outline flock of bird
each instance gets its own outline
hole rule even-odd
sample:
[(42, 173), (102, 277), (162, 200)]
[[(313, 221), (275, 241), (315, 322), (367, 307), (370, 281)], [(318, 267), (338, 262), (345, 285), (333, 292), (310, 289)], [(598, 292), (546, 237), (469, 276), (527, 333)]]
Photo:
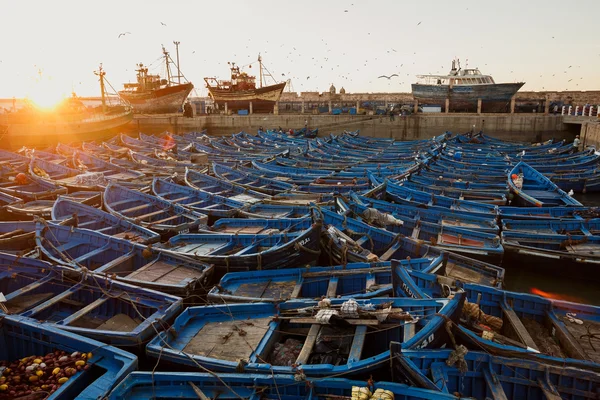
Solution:
[[(324, 57), (322, 62), (314, 57), (311, 58), (314, 60), (314, 66), (324, 69), (324, 65), (326, 65), (329, 61), (329, 57)], [(383, 74), (378, 76), (377, 79), (386, 79), (390, 81), (395, 77), (400, 78), (399, 73), (393, 73), (388, 75)], [(296, 47), (292, 47), (293, 51), (288, 51), (287, 59), (293, 59), (297, 56), (301, 56), (301, 54), (293, 54), (297, 51)], [(338, 76), (338, 78), (345, 79), (343, 80), (354, 81), (350, 77), (351, 73), (349, 71)], [(281, 73), (282, 77), (297, 79), (299, 79), (295, 76), (291, 76), (291, 70), (286, 73)], [(127, 35), (131, 35), (131, 32), (127, 31), (118, 34), (117, 39), (121, 39)], [(396, 49), (391, 48), (385, 52), (388, 53), (397, 53)], [(363, 67), (368, 67), (369, 60), (365, 60)], [(162, 27), (167, 27), (167, 24), (161, 21), (160, 23)], [(420, 26), (424, 21), (419, 21), (415, 26)], [(324, 39), (320, 39), (326, 47), (327, 45)], [(396, 68), (402, 68), (404, 64), (400, 64), (400, 66), (396, 65)], [(310, 75), (305, 78), (306, 81), (310, 80), (311, 76)], [(343, 13), (347, 13), (350, 11), (346, 8)], [(327, 49), (326, 52), (327, 53), (331, 52), (331, 49)], [(360, 73), (360, 68), (357, 68), (356, 71)], [(335, 67), (331, 67), (331, 71), (334, 71)], [(567, 69), (573, 68), (571, 64)], [(410, 72), (405, 75), (410, 77)], [(250, 49), (248, 45), (246, 45), (246, 49)], [(412, 55), (418, 55), (415, 51)], [(378, 59), (377, 57), (372, 61), (377, 61)], [(570, 82), (574, 79), (570, 79), (566, 82)], [(302, 87), (304, 86), (301, 81), (300, 86)], [(445, 67), (441, 66), (442, 72)], [(341, 67), (337, 63), (337, 68)], [(387, 84), (391, 86), (391, 81)], [(263, 52), (267, 54), (268, 50)], [(249, 58), (252, 56), (248, 55), (246, 56)], [(245, 66), (251, 66), (251, 63)], [(513, 74), (514, 70), (509, 72)], [(371, 35), (371, 33), (369, 32), (366, 34)], [(195, 49), (192, 54), (196, 53)], [(350, 6), (354, 6), (353, 2)], [(248, 38), (248, 42), (252, 41)], [(267, 45), (270, 41), (266, 41)], [(284, 47), (283, 43), (280, 47)], [(344, 57), (347, 53), (343, 53)], [(238, 55), (234, 54), (233, 56), (235, 57)], [(563, 73), (567, 73), (566, 69)], [(436, 71), (436, 73), (440, 73), (440, 71)], [(580, 77), (580, 81), (584, 78)], [(369, 81), (370, 84), (374, 81)], [(405, 82), (400, 82), (401, 85)], [(555, 73), (551, 76), (554, 77)], [(546, 89), (543, 86), (542, 89)], [(542, 76), (540, 74), (540, 79)], [(551, 38), (554, 39), (554, 36)]]

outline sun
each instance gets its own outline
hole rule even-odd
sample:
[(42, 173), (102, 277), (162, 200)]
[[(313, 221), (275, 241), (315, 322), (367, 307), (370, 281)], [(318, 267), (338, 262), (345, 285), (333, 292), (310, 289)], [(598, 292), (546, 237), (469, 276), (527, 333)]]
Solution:
[(66, 94), (57, 91), (41, 90), (42, 91), (37, 91), (28, 95), (27, 98), (29, 100), (37, 107), (45, 111), (49, 111), (53, 109), (66, 98)]

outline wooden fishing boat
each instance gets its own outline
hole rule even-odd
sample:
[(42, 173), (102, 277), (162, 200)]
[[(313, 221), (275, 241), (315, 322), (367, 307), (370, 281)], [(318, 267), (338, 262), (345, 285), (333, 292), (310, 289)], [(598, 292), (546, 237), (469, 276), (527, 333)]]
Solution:
[(8, 252), (19, 255), (22, 255), (32, 250), (35, 246), (35, 239), (36, 223), (33, 221), (12, 221), (8, 222), (4, 221), (0, 223), (0, 252)]
[(296, 232), (308, 229), (312, 226), (313, 221), (311, 216), (307, 216), (303, 218), (280, 218), (276, 219), (254, 218), (223, 218), (218, 220), (211, 226), (204, 229), (200, 229), (200, 232), (207, 233), (236, 234), (270, 234)]
[(121, 133), (119, 137), (121, 145), (125, 146), (135, 151), (148, 152), (152, 152), (156, 149), (166, 151), (172, 150), (176, 150), (177, 146), (177, 143), (172, 143), (168, 146), (163, 147), (163, 145), (134, 138), (125, 134), (126, 133)]
[(70, 225), (82, 229), (87, 229), (110, 236), (127, 240), (138, 243), (145, 244), (154, 243), (160, 241), (160, 234), (124, 219), (120, 218), (96, 208), (74, 201), (64, 197), (59, 197), (53, 205), (51, 215), (52, 221), (58, 221), (73, 220)]
[(207, 216), (151, 195), (132, 190), (116, 184), (111, 183), (106, 188), (103, 199), (104, 206), (110, 213), (133, 223), (160, 233), (162, 235), (167, 235), (189, 232), (197, 229), (200, 224), (205, 225), (207, 222)]
[(504, 269), (500, 267), (457, 254), (443, 251), (425, 242), (395, 234), (386, 230), (374, 227), (361, 221), (326, 210), (322, 210), (324, 228), (321, 238), (321, 247), (325, 257), (329, 257), (331, 265), (346, 264), (350, 262), (369, 262), (395, 260), (399, 260), (407, 258), (428, 258), (437, 259), (436, 268), (432, 268), (429, 272), (451, 277), (461, 281), (501, 287), (504, 276)]
[(107, 400), (134, 400), (161, 399), (176, 392), (178, 399), (198, 399), (201, 393), (209, 399), (217, 398), (222, 399), (254, 399), (258, 398), (269, 399), (284, 398), (290, 400), (302, 400), (310, 398), (327, 398), (350, 399), (352, 395), (359, 392), (364, 394), (377, 393), (375, 397), (384, 391), (385, 395), (391, 394), (395, 400), (457, 400), (456, 396), (413, 387), (398, 383), (384, 382), (375, 382), (371, 385), (359, 380), (351, 380), (339, 378), (324, 378), (313, 380), (307, 386), (307, 381), (295, 379), (293, 375), (251, 374), (230, 374), (220, 373), (217, 377), (211, 373), (169, 372), (133, 372), (126, 377), (111, 393)]
[(337, 203), (339, 213), (356, 217), (370, 224), (387, 230), (397, 235), (406, 236), (421, 242), (427, 242), (432, 246), (500, 265), (504, 251), (499, 238), (498, 234), (481, 231), (471, 230), (465, 228), (452, 226), (445, 226), (429, 222), (407, 218), (398, 219), (392, 215), (380, 212), (376, 209), (364, 207), (359, 205), (349, 206), (338, 198)]
[(514, 231), (534, 233), (549, 234), (589, 235), (600, 235), (600, 218), (579, 220), (567, 219), (562, 219), (558, 220), (550, 219), (529, 220), (507, 219), (502, 219), (502, 227), (503, 231)]
[(68, 266), (77, 270), (84, 268), (99, 275), (134, 285), (148, 288), (182, 297), (186, 297), (205, 289), (212, 274), (212, 267), (203, 263), (145, 246), (109, 236), (86, 229), (80, 229), (39, 222), (36, 227), (36, 243), (46, 258), (52, 262)]
[[(530, 268), (557, 273), (571, 277), (576, 276), (585, 279), (597, 279), (597, 267), (600, 262), (600, 235), (596, 236), (589, 231), (578, 234), (550, 234), (513, 231), (504, 231), (502, 235), (502, 244), (508, 253), (513, 253), (520, 258), (524, 258), (532, 261)], [(576, 265), (575, 269), (568, 267)]]
[(24, 200), (25, 201), (31, 201), (56, 198), (56, 196), (67, 193), (67, 189), (64, 187), (41, 179), (32, 175), (25, 175), (26, 182), (18, 183), (15, 181), (3, 183), (0, 183), (0, 191), (4, 192)]
[[(371, 263), (351, 263), (343, 266), (325, 267), (298, 268), (279, 270), (228, 273), (208, 292), (208, 299), (215, 303), (280, 302), (299, 298), (318, 299), (322, 297), (335, 298), (365, 298), (388, 297), (392, 294), (391, 273), (391, 262), (375, 262)], [(433, 260), (424, 258), (398, 261), (409, 268), (426, 269)]]
[(495, 217), (491, 216), (487, 217), (476, 215), (466, 212), (453, 210), (435, 209), (431, 209), (391, 203), (383, 200), (379, 200), (362, 196), (352, 193), (349, 197), (348, 205), (353, 209), (359, 210), (355, 205), (374, 208), (382, 212), (388, 213), (400, 219), (407, 217), (412, 219), (435, 223), (444, 226), (450, 226), (461, 227), (473, 230), (484, 231), (494, 233), (499, 233), (499, 228)]
[(8, 220), (27, 221), (32, 220), (37, 217), (46, 219), (50, 219), (52, 207), (55, 201), (53, 200), (38, 200), (25, 203), (20, 203), (8, 204), (4, 208)]
[(149, 167), (155, 169), (169, 169), (171, 173), (175, 172), (180, 173), (184, 173), (187, 167), (195, 169), (198, 168), (203, 171), (208, 171), (205, 166), (195, 164), (190, 161), (179, 161), (174, 159), (168, 160), (149, 155), (146, 155), (139, 152), (131, 151), (129, 157), (141, 167)]
[[(318, 302), (299, 300), (276, 304), (266, 303), (219, 305), (187, 308), (174, 322), (173, 329), (178, 335), (163, 331), (147, 345), (148, 355), (180, 364), (191, 365), (199, 364), (213, 371), (233, 372), (242, 368), (247, 373), (269, 372), (273, 374), (294, 374), (300, 365), (305, 376), (327, 376), (367, 371), (390, 361), (389, 341), (402, 342), (402, 348), (438, 348), (447, 343), (446, 320), (456, 320), (462, 308), (463, 298), (459, 294), (453, 299), (418, 300), (414, 299), (370, 299), (351, 301), (343, 299), (331, 299), (331, 310), (314, 316), (319, 310)], [(293, 347), (291, 364), (280, 362), (276, 352), (282, 345), (286, 348)], [(329, 319), (321, 317), (332, 310), (339, 311), (338, 315)], [(341, 310), (351, 305), (354, 311), (349, 314), (359, 318), (348, 318), (348, 314)], [(325, 339), (332, 336), (337, 339)]]
[(259, 203), (257, 204), (253, 204), (239, 211), (240, 216), (247, 218), (281, 219), (298, 218), (302, 218), (311, 215), (314, 208), (313, 206), (303, 205), (275, 204), (263, 204)]
[[(522, 205), (531, 207), (556, 206), (583, 206), (580, 202), (576, 200), (559, 188), (550, 180), (524, 162), (519, 162), (509, 173), (507, 179), (508, 185), (511, 191), (515, 196), (515, 202)], [(512, 178), (513, 175), (522, 176), (522, 186), (518, 187)]]
[(295, 185), (275, 179), (266, 178), (259, 175), (255, 175), (222, 165), (213, 162), (212, 169), (216, 177), (226, 180), (234, 185), (238, 185), (253, 191), (256, 191), (270, 195), (273, 195), (290, 191), (295, 189)]
[(0, 340), (3, 344), (0, 348), (0, 359), (9, 363), (16, 362), (24, 358), (35, 356), (43, 358), (47, 355), (54, 356), (56, 351), (60, 354), (71, 355), (75, 352), (88, 354), (91, 358), (86, 359), (86, 364), (92, 366), (87, 370), (78, 372), (57, 388), (54, 392), (45, 394), (47, 400), (76, 399), (96, 399), (105, 397), (128, 374), (137, 368), (137, 357), (128, 352), (95, 340), (86, 338), (76, 334), (39, 323), (26, 317), (6, 315), (2, 317), (2, 324), (0, 324)]
[(451, 350), (402, 350), (394, 351), (393, 362), (394, 376), (415, 386), (438, 391), (444, 394), (457, 394), (460, 398), (495, 399), (515, 399), (519, 398), (536, 399), (556, 399), (569, 398), (594, 399), (597, 395), (597, 390), (600, 383), (600, 374), (575, 368), (567, 368), (526, 360), (492, 356), (483, 352), (470, 351), (464, 355), (464, 371), (457, 362), (452, 362)]
[(245, 188), (228, 182), (191, 169), (186, 169), (185, 174), (185, 183), (189, 186), (195, 189), (225, 197), (235, 201), (252, 204), (271, 197), (269, 195)]
[(66, 187), (69, 192), (80, 191), (97, 191), (103, 189), (107, 182), (101, 174), (87, 174), (82, 171), (33, 157), (29, 166), (29, 173), (43, 180)]
[[(487, 215), (496, 215), (498, 211), (497, 206), (490, 204), (481, 203), (474, 201), (456, 199), (412, 189), (387, 181), (386, 188), (386, 195), (396, 202), (417, 206), (424, 205), (429, 207), (433, 206), (437, 207), (441, 207), (452, 210), (466, 211), (472, 213)], [(372, 177), (372, 182), (376, 185), (384, 183), (376, 178)]]
[(499, 209), (499, 215), (500, 219), (525, 219), (529, 220), (534, 219), (583, 219), (586, 214), (592, 209), (588, 207), (559, 206), (555, 207), (524, 207), (502, 206)]
[(4, 304), (9, 314), (27, 317), (63, 330), (101, 341), (108, 344), (125, 346), (138, 345), (156, 334), (156, 328), (152, 325), (163, 326), (182, 309), (182, 300), (177, 297), (95, 276), (91, 274), (83, 276), (68, 268), (55, 265), (39, 260), (21, 262), (21, 257), (0, 253), (0, 279), (3, 283), (3, 293), (6, 300)]
[(75, 150), (72, 157), (73, 163), (80, 170), (90, 173), (101, 173), (107, 180), (123, 182), (126, 181), (138, 181), (144, 177), (144, 174), (140, 172), (116, 165), (80, 151)]
[(491, 354), (531, 360), (559, 366), (568, 366), (600, 372), (600, 351), (594, 346), (595, 338), (585, 335), (600, 326), (600, 307), (563, 301), (553, 300), (530, 294), (512, 292), (475, 284), (463, 284), (459, 282), (443, 281), (436, 276), (422, 271), (408, 270), (402, 265), (392, 265), (394, 295), (418, 298), (432, 298), (445, 297), (458, 290), (467, 293), (466, 305), (458, 325), (453, 325), (452, 329), (457, 340), (473, 350), (483, 350)]
[(498, 205), (507, 205), (506, 191), (485, 191), (470, 189), (460, 189), (448, 187), (440, 187), (433, 184), (421, 184), (408, 180), (398, 182), (404, 187), (424, 192), (462, 200), (476, 201), (482, 203)]
[(173, 204), (180, 205), (190, 210), (204, 214), (214, 218), (229, 217), (236, 216), (237, 212), (248, 204), (237, 201), (215, 194), (180, 185), (168, 180), (159, 178), (154, 178), (152, 185), (153, 194)]
[(291, 233), (269, 234), (181, 234), (173, 237), (162, 247), (168, 252), (188, 257), (214, 266), (221, 273), (252, 270), (290, 268), (300, 265), (311, 265), (316, 261), (320, 253), (319, 248), (319, 238), (322, 225), (318, 222), (314, 222), (308, 229)]

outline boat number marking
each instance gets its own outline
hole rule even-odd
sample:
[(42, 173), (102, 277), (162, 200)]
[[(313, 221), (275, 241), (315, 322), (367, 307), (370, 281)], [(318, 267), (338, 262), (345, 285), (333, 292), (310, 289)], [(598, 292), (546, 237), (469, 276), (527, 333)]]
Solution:
[(310, 242), (310, 238), (306, 238), (302, 240), (298, 243), (302, 246), (309, 242)]
[(423, 349), (421, 348), (425, 348), (434, 341), (434, 334), (432, 334), (427, 338), (422, 342), (416, 347)]
[(402, 284), (402, 289), (409, 297), (414, 298), (416, 299), (417, 297), (408, 286), (404, 281)]

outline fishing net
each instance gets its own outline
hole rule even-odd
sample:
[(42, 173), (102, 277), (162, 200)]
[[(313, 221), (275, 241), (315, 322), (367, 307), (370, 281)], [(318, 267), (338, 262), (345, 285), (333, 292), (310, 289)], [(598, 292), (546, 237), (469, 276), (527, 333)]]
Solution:
[(87, 186), (107, 186), (107, 181), (104, 176), (102, 172), (88, 172), (75, 176), (74, 183), (78, 185)]

